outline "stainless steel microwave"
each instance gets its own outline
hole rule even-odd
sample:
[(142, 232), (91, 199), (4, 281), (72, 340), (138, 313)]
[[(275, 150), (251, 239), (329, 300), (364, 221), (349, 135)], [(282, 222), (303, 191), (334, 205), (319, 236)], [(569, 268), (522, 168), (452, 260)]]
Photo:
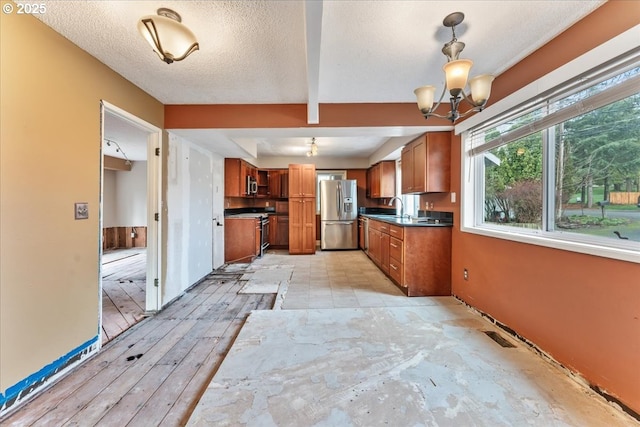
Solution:
[(247, 180), (246, 193), (248, 195), (253, 195), (257, 194), (258, 190), (258, 186), (257, 182), (255, 178), (251, 176), (247, 176), (246, 182)]

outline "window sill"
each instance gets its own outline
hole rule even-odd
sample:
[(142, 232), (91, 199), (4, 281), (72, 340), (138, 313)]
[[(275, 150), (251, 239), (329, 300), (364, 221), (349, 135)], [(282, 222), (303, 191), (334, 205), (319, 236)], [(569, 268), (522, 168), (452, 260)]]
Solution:
[[(462, 226), (461, 231), (467, 233), (475, 234), (489, 237), (496, 238), (568, 251), (603, 257), (640, 264), (640, 245), (636, 243), (627, 243), (628, 248), (623, 248), (604, 246), (600, 244), (575, 240), (569, 240), (558, 236), (562, 233), (543, 233), (539, 231), (533, 231), (525, 233), (520, 230), (517, 233), (500, 227), (482, 226), (484, 227), (470, 227)], [(634, 249), (633, 246), (638, 246), (639, 249)], [(580, 236), (571, 235), (575, 238)]]

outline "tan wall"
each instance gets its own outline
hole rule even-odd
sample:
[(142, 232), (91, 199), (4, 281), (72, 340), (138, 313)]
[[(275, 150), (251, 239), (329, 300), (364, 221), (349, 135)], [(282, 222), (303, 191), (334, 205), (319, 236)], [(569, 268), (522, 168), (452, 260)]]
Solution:
[[(460, 232), (461, 142), (460, 137), (452, 137), (452, 191), (456, 192), (457, 202), (451, 203), (449, 194), (431, 194), (421, 196), (421, 209), (427, 202), (434, 203), (434, 209), (454, 212), (452, 279), (452, 292), (463, 300), (513, 329), (564, 365), (620, 400), (635, 411), (640, 413), (640, 372), (638, 365), (640, 350), (640, 264), (626, 262)], [(615, 1), (607, 3), (556, 39), (496, 79), (491, 102), (519, 88), (640, 22), (640, 2)], [(469, 269), (469, 281), (463, 280), (463, 268)]]
[[(105, 100), (157, 126), (162, 126), (164, 111), (161, 104), (36, 19), (28, 15), (0, 14), (1, 82), (0, 217), (0, 393), (91, 340), (98, 334), (99, 296), (98, 284), (100, 165), (100, 99)], [(74, 220), (74, 202), (89, 202), (89, 220)]]

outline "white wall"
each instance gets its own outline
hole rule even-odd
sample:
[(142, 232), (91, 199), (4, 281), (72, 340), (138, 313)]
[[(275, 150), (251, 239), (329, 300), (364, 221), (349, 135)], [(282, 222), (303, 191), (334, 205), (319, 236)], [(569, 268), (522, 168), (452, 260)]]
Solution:
[(116, 204), (117, 226), (147, 226), (147, 161), (133, 161), (131, 171), (116, 171)]
[(103, 206), (103, 227), (117, 227), (116, 197), (116, 171), (112, 170), (104, 170), (103, 187), (103, 198), (102, 202)]
[(166, 304), (178, 296), (185, 290), (212, 271), (213, 245), (212, 213), (213, 209), (213, 154), (173, 134), (169, 134), (167, 178), (167, 246), (166, 277), (162, 295), (162, 305)]
[(136, 161), (132, 163), (132, 171), (122, 171), (104, 170), (103, 193), (103, 227), (147, 226), (147, 161)]

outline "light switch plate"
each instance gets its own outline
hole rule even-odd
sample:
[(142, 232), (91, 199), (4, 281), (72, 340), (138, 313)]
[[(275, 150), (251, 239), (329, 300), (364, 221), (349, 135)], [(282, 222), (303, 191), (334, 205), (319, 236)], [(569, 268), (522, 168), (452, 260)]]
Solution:
[(84, 202), (78, 202), (80, 203), (75, 203), (74, 208), (75, 206), (75, 218), (76, 220), (83, 219), (88, 219), (89, 215), (88, 207), (88, 203)]

